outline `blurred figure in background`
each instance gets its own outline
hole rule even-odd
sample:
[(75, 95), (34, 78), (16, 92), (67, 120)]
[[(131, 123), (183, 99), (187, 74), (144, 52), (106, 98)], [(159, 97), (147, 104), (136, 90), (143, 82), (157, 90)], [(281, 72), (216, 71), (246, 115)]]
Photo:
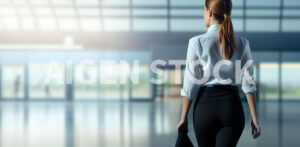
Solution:
[(14, 91), (13, 95), (15, 98), (19, 98), (18, 97), (20, 86), (20, 78), (21, 80), (20, 74), (18, 74), (15, 76), (14, 85)]

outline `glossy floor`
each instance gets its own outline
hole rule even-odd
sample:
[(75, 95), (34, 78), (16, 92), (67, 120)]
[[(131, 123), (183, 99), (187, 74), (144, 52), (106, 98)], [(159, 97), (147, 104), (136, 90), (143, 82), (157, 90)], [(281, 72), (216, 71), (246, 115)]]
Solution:
[[(176, 135), (175, 127), (180, 117), (180, 112), (181, 104), (179, 100), (164, 100), (166, 101), (146, 102), (120, 102), (116, 101), (108, 102), (75, 102), (71, 103), (65, 102), (24, 102), (4, 101), (0, 102), (0, 146), (3, 147), (120, 147), (155, 147), (159, 146), (164, 147), (174, 146), (177, 134)], [(300, 102), (261, 102), (259, 105), (259, 113), (261, 121), (262, 131), (262, 136), (256, 140), (251, 139), (249, 124), (249, 113), (247, 105), (244, 104), (247, 125), (238, 144), (239, 147), (265, 147), (269, 146), (276, 147), (295, 147), (300, 145), (300, 126)], [(195, 138), (192, 130), (189, 134), (195, 144)], [(188, 126), (192, 129), (192, 125)]]

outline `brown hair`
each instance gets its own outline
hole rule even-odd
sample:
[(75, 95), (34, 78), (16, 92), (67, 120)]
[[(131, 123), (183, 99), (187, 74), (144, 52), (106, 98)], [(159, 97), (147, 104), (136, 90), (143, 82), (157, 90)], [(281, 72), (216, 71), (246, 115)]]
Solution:
[(218, 38), (222, 47), (222, 51), (225, 57), (225, 59), (231, 59), (233, 55), (233, 53), (236, 48), (233, 25), (230, 17), (232, 8), (232, 4), (231, 0), (206, 0), (205, 5), (207, 9), (211, 9), (213, 13), (213, 17), (221, 23), (220, 29), (218, 34)]

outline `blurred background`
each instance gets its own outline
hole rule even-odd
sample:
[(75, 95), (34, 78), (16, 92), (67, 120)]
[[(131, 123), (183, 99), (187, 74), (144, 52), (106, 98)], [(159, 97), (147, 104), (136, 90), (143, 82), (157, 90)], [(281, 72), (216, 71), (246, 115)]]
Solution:
[[(194, 36), (205, 32), (206, 28), (202, 19), (204, 0), (0, 0), (0, 147), (98, 147), (131, 147), (174, 146), (177, 135), (175, 128), (180, 118), (181, 104), (180, 90), (183, 78), (175, 78), (175, 66), (168, 64), (162, 68), (169, 77), (164, 84), (151, 84), (150, 79), (157, 76), (151, 70), (151, 62), (158, 59), (166, 61), (171, 60), (185, 60), (186, 55), (188, 39)], [(240, 93), (243, 101), (247, 123), (238, 146), (245, 147), (259, 146), (288, 147), (299, 146), (300, 100), (300, 0), (233, 0), (232, 19), (236, 35), (246, 37), (250, 42), (253, 58), (255, 62), (254, 68), (258, 89), (258, 107), (262, 130), (262, 136), (256, 140), (252, 139), (249, 126), (250, 114), (244, 95)], [(138, 69), (138, 84), (131, 83), (130, 74), (133, 69)], [(116, 84), (103, 84), (99, 78), (104, 75), (108, 79), (116, 79)], [(122, 71), (120, 64), (123, 60), (127, 62), (127, 70)], [(120, 72), (125, 75), (125, 84), (120, 84)], [(101, 64), (101, 60), (114, 60), (115, 63)], [(50, 73), (56, 80), (45, 82)], [(197, 143), (192, 130), (189, 135), (194, 143)], [(134, 66), (134, 60), (139, 60), (139, 66)], [(86, 60), (93, 63), (82, 66)], [(91, 81), (87, 84), (82, 82), (84, 80)], [(184, 73), (184, 65), (180, 71)], [(188, 126), (192, 129), (192, 123)]]

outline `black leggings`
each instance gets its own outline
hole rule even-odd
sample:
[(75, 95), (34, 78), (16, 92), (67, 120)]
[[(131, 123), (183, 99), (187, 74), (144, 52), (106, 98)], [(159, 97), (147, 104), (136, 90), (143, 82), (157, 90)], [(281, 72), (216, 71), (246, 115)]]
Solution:
[(244, 111), (238, 94), (238, 90), (236, 86), (222, 85), (211, 87), (201, 87), (198, 94), (197, 98), (195, 102), (193, 117), (195, 133), (199, 147), (235, 147), (243, 131), (245, 123)]

